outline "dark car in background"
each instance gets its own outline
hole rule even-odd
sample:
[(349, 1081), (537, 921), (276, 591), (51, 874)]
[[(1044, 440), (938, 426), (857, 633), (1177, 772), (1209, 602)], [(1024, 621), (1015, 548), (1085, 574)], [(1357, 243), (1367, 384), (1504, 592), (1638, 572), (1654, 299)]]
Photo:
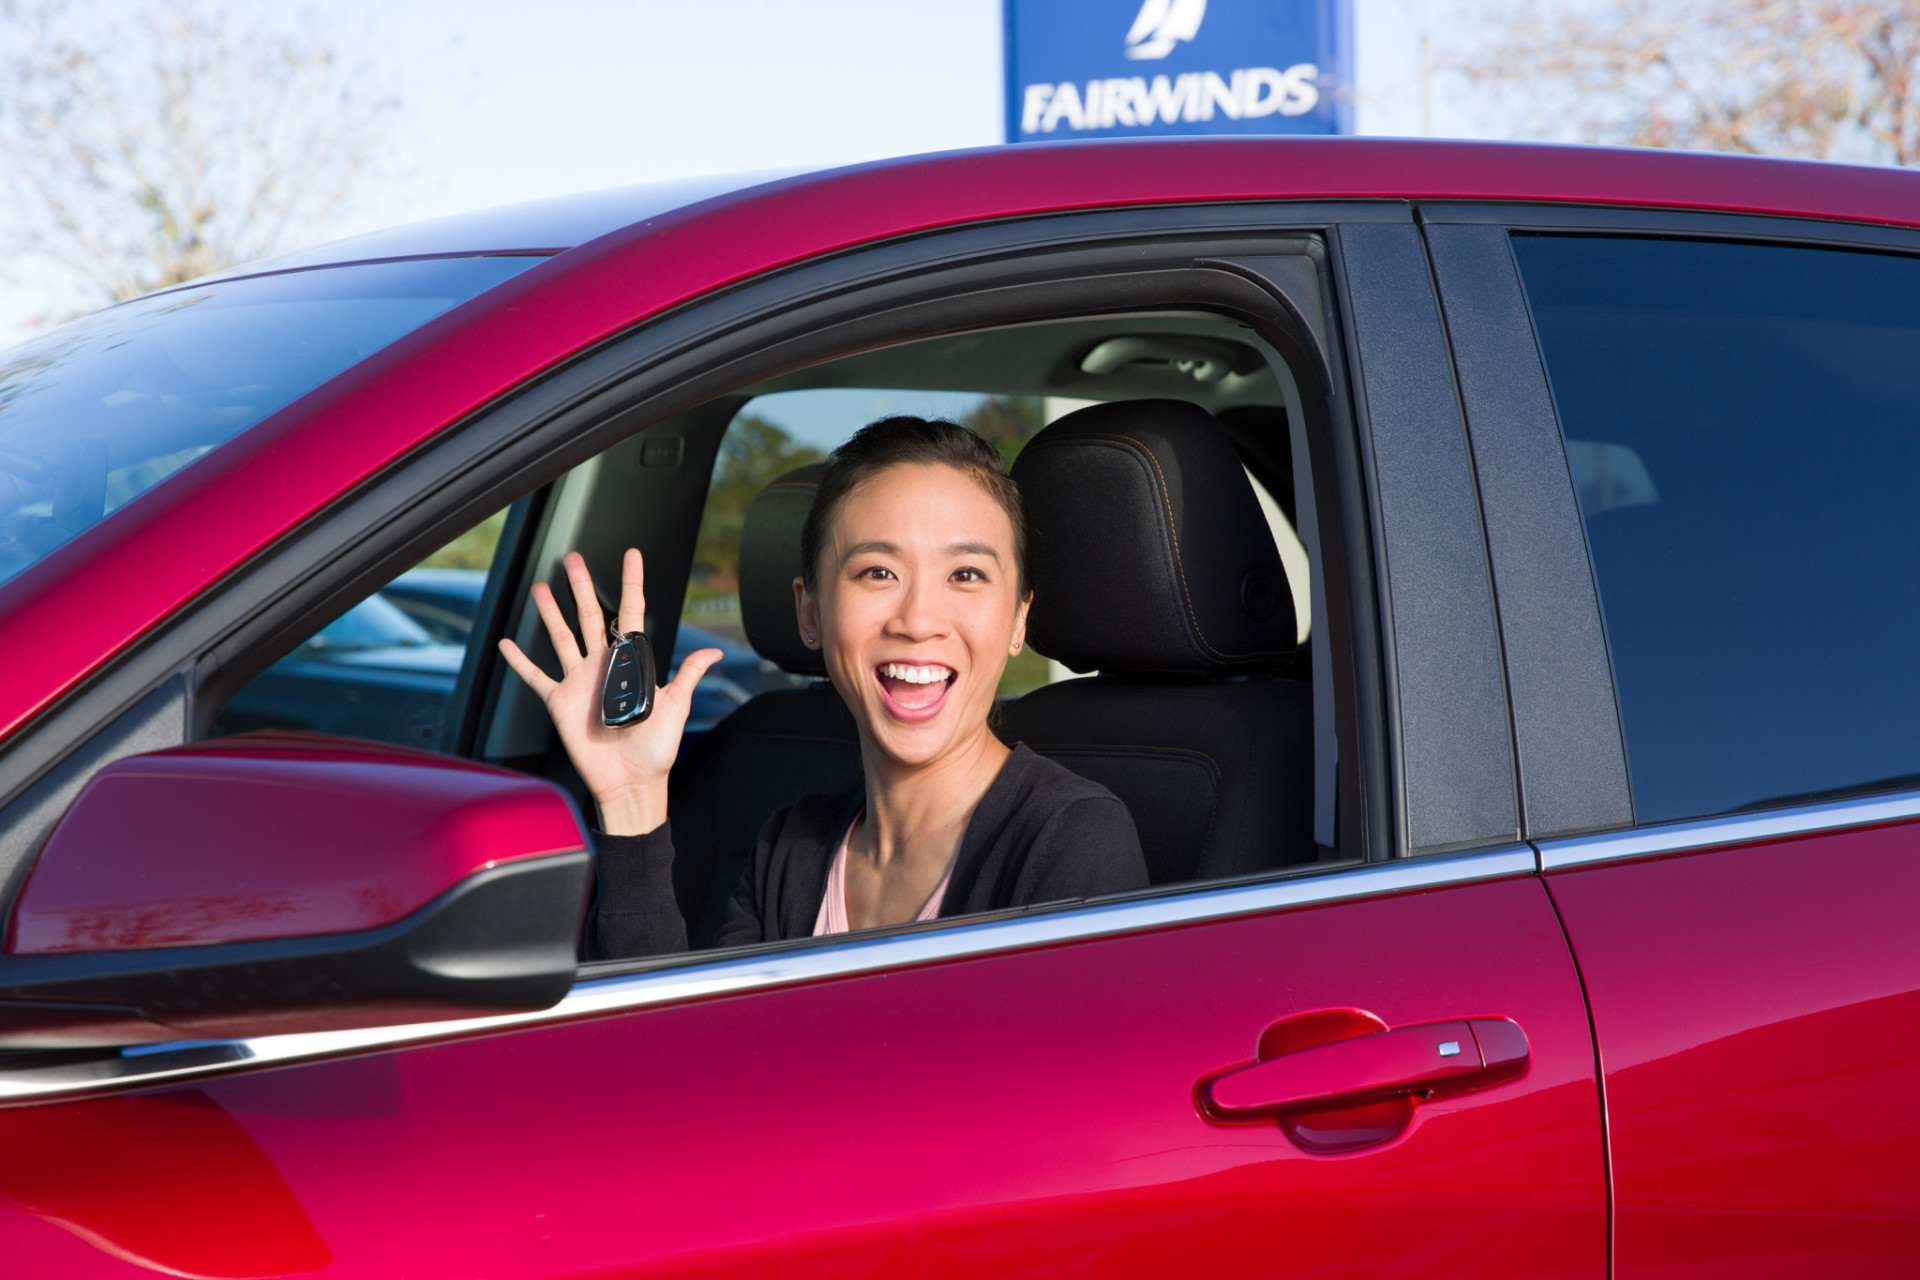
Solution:
[[(220, 733), (289, 729), (362, 737), (432, 748), (439, 739), (487, 578), (484, 570), (416, 567), (341, 616), (226, 702), (215, 724)], [(670, 679), (681, 653), (712, 646), (726, 653), (696, 687), (682, 750), (756, 693), (804, 684), (740, 644), (693, 626), (682, 626), (665, 679)]]
[(382, 592), (359, 603), (265, 672), (223, 708), (215, 725), (224, 734), (269, 729), (292, 729), (381, 739), (430, 749), (435, 743), (466, 652), (462, 643), (450, 643), (436, 637)]

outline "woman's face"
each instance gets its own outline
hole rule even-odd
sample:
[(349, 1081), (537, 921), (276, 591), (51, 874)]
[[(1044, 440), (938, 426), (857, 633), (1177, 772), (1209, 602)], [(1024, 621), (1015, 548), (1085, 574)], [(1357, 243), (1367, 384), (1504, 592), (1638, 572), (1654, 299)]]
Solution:
[(1023, 641), (1027, 604), (1020, 596), (1012, 523), (996, 501), (968, 474), (946, 465), (899, 464), (873, 476), (845, 496), (831, 520), (816, 567), (817, 597), (795, 583), (802, 636), (823, 648), (829, 675), (861, 724), (864, 738), (900, 765), (923, 765), (976, 740), (984, 729), (1007, 659)]

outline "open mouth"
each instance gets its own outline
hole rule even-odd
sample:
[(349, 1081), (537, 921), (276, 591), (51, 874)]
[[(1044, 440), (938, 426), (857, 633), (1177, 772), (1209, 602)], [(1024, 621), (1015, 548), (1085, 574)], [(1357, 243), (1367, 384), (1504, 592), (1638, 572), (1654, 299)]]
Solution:
[(887, 662), (875, 667), (876, 678), (888, 708), (896, 717), (911, 721), (926, 720), (937, 714), (956, 678), (953, 669), (941, 664), (922, 664)]

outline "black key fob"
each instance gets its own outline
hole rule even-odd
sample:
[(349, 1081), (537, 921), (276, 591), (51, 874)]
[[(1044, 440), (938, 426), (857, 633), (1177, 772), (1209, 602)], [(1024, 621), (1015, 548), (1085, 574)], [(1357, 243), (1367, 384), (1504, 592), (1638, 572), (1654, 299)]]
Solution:
[(634, 632), (612, 636), (602, 695), (602, 722), (609, 727), (620, 727), (643, 722), (653, 710), (656, 688), (655, 666), (651, 646), (642, 632)]

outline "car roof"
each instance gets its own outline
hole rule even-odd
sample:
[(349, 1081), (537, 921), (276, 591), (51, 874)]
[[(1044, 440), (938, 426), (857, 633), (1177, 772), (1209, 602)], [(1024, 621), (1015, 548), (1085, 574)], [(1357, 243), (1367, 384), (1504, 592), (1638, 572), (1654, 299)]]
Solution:
[(696, 205), (742, 196), (779, 197), (777, 190), (871, 171), (924, 170), (931, 181), (943, 170), (1010, 163), (1024, 152), (1106, 153), (1118, 161), (1132, 152), (1145, 162), (1174, 150), (1211, 163), (1238, 160), (1246, 170), (1239, 198), (1394, 199), (1569, 203), (1681, 208), (1920, 225), (1920, 174), (1891, 168), (1659, 149), (1423, 139), (1243, 138), (1118, 139), (1024, 145), (912, 156), (834, 169), (785, 169), (711, 176), (577, 193), (400, 225), (232, 269), (203, 279), (411, 257), (560, 253)]
[(795, 169), (709, 176), (575, 193), (414, 222), (345, 238), (264, 261), (250, 263), (204, 277), (190, 283), (303, 268), (423, 257), (556, 253), (669, 211), (806, 170)]
[(219, 278), (414, 257), (460, 257), (498, 253), (561, 253), (684, 209), (734, 196), (780, 198), (780, 189), (872, 171), (922, 170), (931, 181), (990, 157), (1038, 152), (1108, 152), (1115, 160), (1179, 151), (1245, 163), (1241, 200), (1440, 200), (1631, 205), (1920, 226), (1920, 176), (1904, 169), (1707, 152), (1406, 138), (1109, 138), (901, 157), (838, 169), (780, 169), (624, 186), (505, 205), (387, 228), (202, 277), (179, 289)]

